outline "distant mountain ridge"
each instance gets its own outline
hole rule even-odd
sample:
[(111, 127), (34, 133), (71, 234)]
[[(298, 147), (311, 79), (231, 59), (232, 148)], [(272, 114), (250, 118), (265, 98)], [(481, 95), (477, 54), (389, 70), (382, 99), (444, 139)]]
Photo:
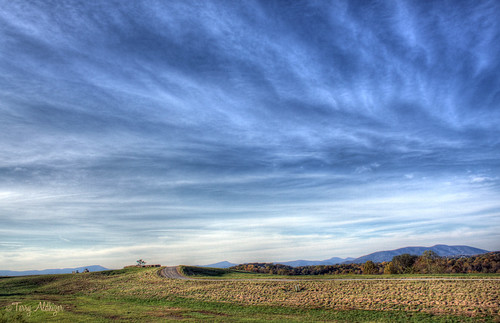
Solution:
[(351, 257), (346, 258), (332, 257), (332, 258), (325, 260), (298, 260), (282, 262), (275, 262), (275, 264), (280, 264), (287, 265), (293, 267), (309, 266), (320, 265), (333, 265), (342, 263), (356, 259)]
[(490, 252), (486, 250), (462, 245), (451, 246), (440, 244), (429, 247), (416, 246), (414, 247), (406, 247), (393, 250), (375, 252), (355, 259), (345, 263), (364, 263), (368, 261), (378, 262), (391, 261), (393, 257), (404, 254), (408, 254), (420, 256), (426, 251), (429, 250), (436, 252), (440, 257), (465, 256), (470, 256)]
[[(276, 264), (280, 264), (287, 265), (293, 267), (307, 266), (320, 265), (332, 265), (342, 263), (348, 261), (356, 259), (351, 257), (345, 258), (333, 257), (326, 260), (298, 260), (282, 262), (273, 262)], [(238, 265), (238, 264), (225, 261), (220, 262), (206, 265), (199, 266), (201, 267), (222, 268), (227, 268), (232, 267)]]
[[(489, 252), (488, 250), (462, 245), (457, 245), (451, 246), (442, 244), (438, 244), (430, 247), (424, 247), (420, 246), (406, 247), (393, 250), (381, 251), (376, 252), (356, 258), (349, 257), (345, 258), (334, 257), (324, 260), (299, 260), (280, 262), (272, 262), (275, 264), (281, 264), (293, 267), (324, 265), (346, 264), (353, 263), (363, 263), (370, 260), (374, 262), (378, 262), (391, 261), (393, 257), (399, 255), (407, 253), (408, 254), (420, 256), (427, 250), (431, 250), (435, 252), (440, 256), (444, 257), (461, 256), (471, 256)], [(202, 267), (223, 268), (227, 268), (238, 265), (227, 261), (223, 261), (216, 263), (202, 266)]]
[(212, 264), (199, 266), (202, 267), (219, 268), (227, 268), (238, 265), (238, 264), (227, 262), (229, 261), (224, 261), (216, 263)]
[(35, 275), (58, 274), (72, 273), (74, 271), (78, 270), (80, 273), (87, 269), (91, 272), (110, 270), (99, 265), (94, 265), (92, 266), (86, 266), (74, 268), (52, 269), (39, 270), (21, 271), (0, 270), (0, 276), (18, 276)]

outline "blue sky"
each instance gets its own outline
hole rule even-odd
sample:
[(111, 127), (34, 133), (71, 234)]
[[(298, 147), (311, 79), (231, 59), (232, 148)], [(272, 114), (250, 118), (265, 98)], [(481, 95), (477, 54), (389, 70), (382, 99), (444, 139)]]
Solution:
[(500, 24), (500, 3), (496, 1), (180, 1), (0, 1), (0, 260), (3, 269), (31, 269), (98, 264), (117, 268), (142, 258), (153, 264), (203, 264), (224, 260), (233, 262), (272, 261), (355, 256), (412, 245), (465, 244), (489, 250), (500, 250)]

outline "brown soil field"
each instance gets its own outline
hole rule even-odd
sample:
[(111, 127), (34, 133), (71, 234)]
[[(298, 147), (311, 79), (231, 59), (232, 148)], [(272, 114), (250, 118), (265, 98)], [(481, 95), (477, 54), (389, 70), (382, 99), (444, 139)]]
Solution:
[(218, 301), (254, 305), (274, 305), (340, 309), (423, 311), (436, 314), (449, 314), (473, 316), (491, 315), (500, 319), (500, 280), (355, 280), (307, 281), (258, 281), (246, 280), (242, 281), (186, 280), (165, 279), (154, 273), (144, 274), (142, 285), (127, 291), (133, 295), (143, 295), (147, 297), (160, 297), (168, 295), (174, 295), (208, 301)]

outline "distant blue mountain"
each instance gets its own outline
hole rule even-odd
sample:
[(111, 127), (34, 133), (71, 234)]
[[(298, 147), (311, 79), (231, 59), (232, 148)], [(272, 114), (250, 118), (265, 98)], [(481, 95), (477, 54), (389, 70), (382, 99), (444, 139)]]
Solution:
[(72, 273), (74, 271), (78, 270), (80, 273), (87, 269), (91, 272), (110, 270), (106, 268), (98, 265), (94, 265), (92, 266), (87, 266), (75, 268), (51, 269), (40, 270), (22, 271), (18, 271), (0, 270), (0, 276), (18, 276), (35, 275), (58, 274)]
[[(481, 254), (489, 252), (489, 251), (468, 246), (451, 246), (440, 244), (430, 247), (406, 247), (393, 250), (376, 252), (357, 258), (348, 257), (346, 258), (333, 257), (325, 260), (299, 260), (280, 262), (274, 262), (274, 264), (281, 264), (293, 267), (324, 265), (346, 264), (353, 263), (363, 263), (369, 260), (377, 262), (391, 261), (393, 257), (399, 255), (407, 253), (413, 255), (422, 255), (425, 251), (430, 250), (434, 251), (440, 256), (444, 257), (457, 256), (469, 256)], [(223, 268), (227, 268), (238, 265), (237, 264), (226, 261), (216, 263), (202, 266), (201, 267)]]
[(219, 268), (228, 268), (234, 266), (238, 265), (237, 264), (231, 263), (227, 261), (222, 261), (217, 263), (206, 265), (202, 265), (201, 267)]
[(351, 257), (346, 258), (332, 257), (332, 258), (325, 260), (298, 260), (282, 262), (275, 262), (276, 264), (280, 264), (287, 265), (293, 267), (309, 266), (320, 265), (332, 265), (339, 264), (344, 262), (353, 260), (355, 258), (349, 258)]
[(436, 252), (440, 256), (444, 257), (457, 256), (469, 256), (481, 254), (489, 252), (489, 251), (468, 246), (456, 245), (458, 246), (451, 246), (439, 244), (431, 247), (409, 247), (401, 248), (393, 250), (385, 251), (381, 251), (369, 254), (355, 259), (345, 263), (364, 263), (370, 260), (374, 262), (378, 262), (391, 261), (394, 256), (405, 254), (417, 255), (418, 256), (422, 255), (425, 251), (430, 250)]

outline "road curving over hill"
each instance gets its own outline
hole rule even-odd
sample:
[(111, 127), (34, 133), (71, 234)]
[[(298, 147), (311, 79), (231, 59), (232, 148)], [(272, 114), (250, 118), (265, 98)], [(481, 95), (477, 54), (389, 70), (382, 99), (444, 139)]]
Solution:
[(178, 279), (190, 279), (179, 272), (178, 266), (169, 266), (160, 270), (160, 276), (165, 277), (163, 278)]

